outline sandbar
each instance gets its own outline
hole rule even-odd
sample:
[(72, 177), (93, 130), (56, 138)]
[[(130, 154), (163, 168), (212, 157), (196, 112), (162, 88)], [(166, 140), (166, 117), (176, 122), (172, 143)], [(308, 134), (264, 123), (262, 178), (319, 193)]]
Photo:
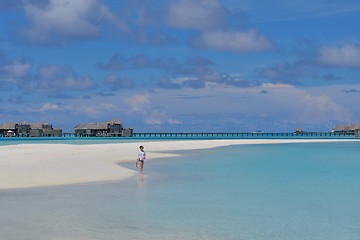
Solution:
[(339, 141), (345, 141), (347, 140), (327, 139), (266, 139), (262, 140), (256, 139), (249, 139), (229, 140), (225, 140), (184, 140), (133, 142), (129, 143), (92, 144), (86, 145), (64, 144), (27, 144), (0, 146), (0, 189), (10, 189), (51, 186), (73, 184), (123, 180), (138, 174), (135, 167), (131, 169), (123, 167), (120, 163), (129, 162), (135, 162), (139, 145), (144, 145), (149, 160), (161, 158), (166, 159), (177, 155), (166, 152), (171, 151), (205, 149), (231, 145), (246, 144), (264, 144), (287, 143), (312, 142)]

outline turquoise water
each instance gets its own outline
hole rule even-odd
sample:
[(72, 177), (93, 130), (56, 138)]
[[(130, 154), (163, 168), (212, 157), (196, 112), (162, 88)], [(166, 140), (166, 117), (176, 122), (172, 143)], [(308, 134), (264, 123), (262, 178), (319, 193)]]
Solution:
[[(307, 143), (229, 146), (214, 149), (183, 152), (185, 156), (158, 160), (150, 160), (146, 163), (144, 177), (137, 176), (125, 181), (54, 187), (0, 191), (0, 227), (1, 239), (12, 240), (38, 240), (121, 239), (226, 239), (232, 240), (249, 239), (301, 240), (305, 239), (348, 240), (358, 240), (360, 233), (360, 142), (345, 142), (341, 143)], [(124, 165), (133, 169), (134, 163)]]

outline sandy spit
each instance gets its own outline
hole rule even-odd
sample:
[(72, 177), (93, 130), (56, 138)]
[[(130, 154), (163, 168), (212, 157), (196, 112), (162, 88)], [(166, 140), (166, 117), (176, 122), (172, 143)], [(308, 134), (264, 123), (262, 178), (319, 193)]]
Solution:
[(260, 144), (283, 143), (312, 142), (339, 141), (337, 140), (244, 140), (189, 140), (128, 143), (85, 145), (55, 144), (28, 144), (4, 146), (0, 146), (0, 189), (7, 189), (37, 187), (84, 183), (120, 180), (128, 178), (138, 173), (134, 169), (128, 169), (119, 165), (118, 163), (133, 161), (135, 162), (139, 145), (144, 145), (149, 159), (160, 158), (168, 158), (175, 155), (163, 152), (174, 150), (186, 150), (205, 149), (223, 146), (242, 144)]

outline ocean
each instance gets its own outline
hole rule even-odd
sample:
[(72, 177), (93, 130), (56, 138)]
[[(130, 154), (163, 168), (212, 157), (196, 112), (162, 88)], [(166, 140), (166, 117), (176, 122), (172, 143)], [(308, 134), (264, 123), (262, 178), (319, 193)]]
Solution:
[[(93, 240), (104, 239), (108, 240), (131, 239), (175, 239), (284, 240), (355, 240), (360, 239), (360, 141), (348, 142), (270, 144), (258, 145), (241, 145), (202, 150), (180, 152), (182, 156), (165, 159), (150, 159), (146, 162), (143, 176), (138, 175), (124, 181), (119, 181), (26, 189), (0, 190), (0, 226), (1, 240)], [(127, 163), (123, 166), (135, 169), (135, 163)]]

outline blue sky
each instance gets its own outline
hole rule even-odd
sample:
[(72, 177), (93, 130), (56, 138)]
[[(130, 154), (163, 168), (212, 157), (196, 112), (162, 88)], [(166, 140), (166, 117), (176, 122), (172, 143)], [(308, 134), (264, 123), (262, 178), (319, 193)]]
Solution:
[(67, 131), (73, 131), (73, 127), (79, 123), (108, 121), (114, 118), (120, 119), (126, 127), (134, 128), (135, 132), (246, 132), (255, 130), (288, 132), (300, 127), (310, 131), (328, 131), (338, 124), (350, 124), (360, 122), (360, 28), (360, 2), (356, 0), (272, 0), (267, 1), (247, 0), (102, 0), (0, 0), (0, 122), (22, 121), (33, 122), (46, 121)]

